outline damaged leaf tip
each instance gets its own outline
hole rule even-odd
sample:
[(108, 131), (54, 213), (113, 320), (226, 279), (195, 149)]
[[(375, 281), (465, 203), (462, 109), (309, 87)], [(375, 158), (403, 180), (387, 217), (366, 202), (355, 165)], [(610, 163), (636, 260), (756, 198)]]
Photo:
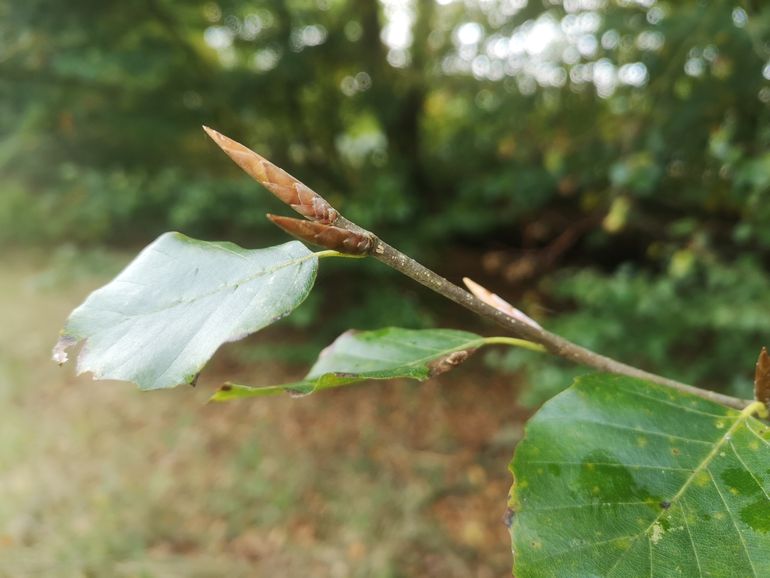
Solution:
[(430, 377), (434, 377), (452, 370), (464, 362), (475, 352), (475, 348), (468, 349), (455, 351), (443, 357), (436, 359), (428, 364), (429, 373)]
[(71, 336), (65, 335), (61, 335), (57, 341), (52, 351), (52, 360), (60, 366), (68, 362), (68, 358), (67, 349), (77, 343), (77, 339)]

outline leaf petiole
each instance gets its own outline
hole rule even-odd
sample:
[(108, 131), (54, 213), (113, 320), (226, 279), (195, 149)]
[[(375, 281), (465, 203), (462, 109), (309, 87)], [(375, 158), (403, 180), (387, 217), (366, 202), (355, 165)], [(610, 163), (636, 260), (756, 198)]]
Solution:
[(755, 414), (762, 419), (767, 419), (769, 414), (767, 406), (763, 402), (759, 401), (753, 401), (741, 411), (741, 415), (745, 417), (751, 416)]
[(530, 341), (522, 339), (510, 337), (499, 336), (497, 337), (488, 337), (483, 339), (483, 343), (486, 345), (505, 345), (527, 349), (532, 351), (545, 353), (547, 350), (543, 345)]
[(343, 258), (360, 259), (366, 257), (366, 255), (357, 255), (344, 253), (334, 250), (324, 250), (313, 253), (313, 255), (320, 259), (322, 258), (335, 257)]

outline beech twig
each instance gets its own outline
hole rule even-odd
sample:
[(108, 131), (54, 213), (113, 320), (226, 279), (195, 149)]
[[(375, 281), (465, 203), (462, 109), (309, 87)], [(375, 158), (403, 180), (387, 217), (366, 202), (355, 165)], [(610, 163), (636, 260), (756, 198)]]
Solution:
[(383, 241), (375, 235), (343, 217), (320, 195), (287, 173), (248, 148), (207, 127), (202, 127), (216, 144), (245, 171), (279, 198), (313, 223), (269, 215), (271, 221), (298, 238), (336, 250), (357, 254), (367, 254), (450, 300), (485, 318), (493, 321), (517, 336), (542, 345), (549, 353), (603, 371), (641, 379), (659, 384), (737, 409), (742, 409), (750, 405), (750, 401), (703, 389), (645, 371), (591, 351), (547, 330), (510, 315), (486, 303), (469, 292), (454, 284)]

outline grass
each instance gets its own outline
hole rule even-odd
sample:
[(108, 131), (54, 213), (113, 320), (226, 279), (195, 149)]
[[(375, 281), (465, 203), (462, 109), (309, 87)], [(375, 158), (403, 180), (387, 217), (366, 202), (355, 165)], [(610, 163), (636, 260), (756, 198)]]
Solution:
[(300, 399), (284, 397), (229, 404), (205, 404), (214, 387), (226, 378), (265, 383), (297, 378), (304, 368), (284, 366), (263, 355), (250, 364), (248, 352), (274, 346), (282, 337), (280, 326), (242, 344), (227, 345), (202, 376), (198, 387), (143, 394), (127, 383), (93, 381), (87, 376), (76, 377), (72, 366), (59, 368), (50, 362), (50, 349), (68, 312), (126, 262), (127, 256), (102, 252), (80, 253), (66, 248), (48, 256), (17, 251), (0, 258), (0, 577), (229, 577), (278, 576), (351, 577), (489, 577), (510, 575), (510, 541), (502, 520), (510, 478), (506, 469), (524, 416), (515, 403), (515, 392), (508, 379), (485, 374), (477, 360), (459, 371), (424, 384), (398, 383), (364, 385)]

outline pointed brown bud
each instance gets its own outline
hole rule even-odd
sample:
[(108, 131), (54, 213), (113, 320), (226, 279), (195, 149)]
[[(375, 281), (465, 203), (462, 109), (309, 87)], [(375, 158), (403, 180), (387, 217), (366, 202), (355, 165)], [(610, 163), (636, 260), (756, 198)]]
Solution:
[(358, 233), (337, 227), (320, 223), (305, 221), (298, 219), (268, 214), (267, 216), (272, 222), (291, 235), (301, 240), (343, 253), (355, 255), (365, 255), (371, 252), (373, 242), (370, 236)]
[(263, 157), (237, 142), (208, 127), (202, 126), (206, 133), (225, 153), (249, 175), (263, 185), (282, 201), (290, 206), (296, 211), (308, 219), (327, 224), (333, 224), (339, 216), (337, 212), (325, 199), (295, 178)]
[(509, 303), (479, 284), (466, 277), (463, 280), (466, 286), (472, 294), (480, 300), (500, 311), (529, 325), (538, 329), (543, 329), (537, 322)]
[(754, 385), (755, 387), (755, 399), (763, 403), (767, 406), (770, 405), (770, 354), (769, 356), (767, 350), (764, 346), (760, 353), (756, 364)]

